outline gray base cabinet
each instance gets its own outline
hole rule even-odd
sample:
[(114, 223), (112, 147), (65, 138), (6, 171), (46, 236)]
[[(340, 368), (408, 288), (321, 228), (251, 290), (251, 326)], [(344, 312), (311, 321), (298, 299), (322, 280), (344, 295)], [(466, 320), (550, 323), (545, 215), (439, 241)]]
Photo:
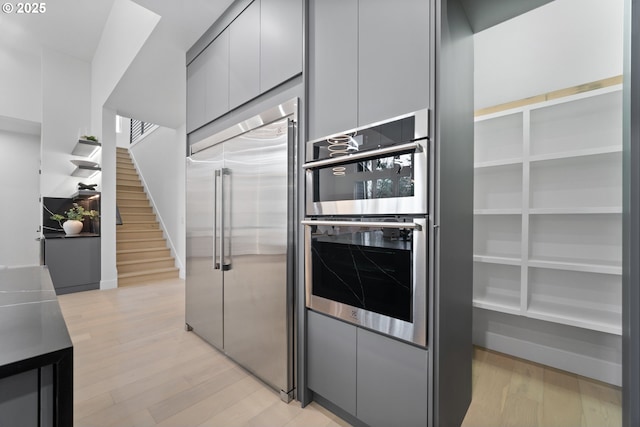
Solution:
[(312, 311), (308, 311), (307, 379), (309, 388), (333, 404), (370, 426), (426, 426), (428, 419), (428, 351), (369, 331)]
[(99, 237), (68, 237), (45, 239), (44, 244), (44, 259), (49, 271), (57, 295), (80, 291), (99, 289), (101, 278), (101, 245)]
[(0, 379), (0, 426), (14, 426), (37, 427), (39, 418), (39, 371), (35, 369), (18, 374), (5, 378)]
[(308, 384), (310, 389), (321, 395), (352, 415), (356, 416), (356, 363), (357, 359), (356, 350), (356, 341), (357, 327), (310, 311), (308, 311), (308, 335), (307, 348)]
[(370, 426), (426, 426), (428, 413), (428, 355), (427, 351), (363, 329), (358, 328), (357, 343), (357, 417)]

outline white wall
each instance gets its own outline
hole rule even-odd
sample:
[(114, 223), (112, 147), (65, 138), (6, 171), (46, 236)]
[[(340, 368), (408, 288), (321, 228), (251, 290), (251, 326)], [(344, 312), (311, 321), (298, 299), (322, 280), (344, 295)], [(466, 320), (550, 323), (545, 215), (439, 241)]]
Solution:
[(521, 16), (481, 32), (475, 35), (475, 107), (480, 108), (495, 105), (622, 74), (623, 52), (623, 12), (624, 0), (556, 0)]
[(13, 21), (7, 19), (2, 23), (8, 27), (2, 29), (4, 34), (13, 33), (15, 37), (0, 39), (0, 90), (0, 116), (6, 116), (36, 122), (42, 122), (42, 92), (40, 47), (34, 42), (29, 40), (25, 34), (21, 34), (20, 27), (11, 28)]
[(43, 49), (42, 58), (42, 163), (41, 192), (44, 197), (70, 197), (77, 189), (77, 182), (91, 183), (99, 183), (99, 179), (76, 178), (70, 176), (76, 167), (69, 160), (81, 158), (71, 155), (71, 153), (82, 133), (92, 133), (90, 125), (91, 67), (89, 63), (49, 49)]
[[(115, 210), (116, 196), (116, 155), (117, 137), (115, 131), (115, 119), (116, 111), (110, 107), (105, 107), (107, 100), (161, 18), (154, 13), (129, 0), (115, 0), (112, 9), (105, 25), (101, 39), (94, 55), (91, 67), (91, 104), (90, 108), (92, 132), (100, 138), (102, 143), (102, 177), (101, 214), (104, 219), (101, 223), (101, 266), (102, 272), (101, 289), (117, 288)], [(113, 221), (106, 220), (114, 217)]]
[(92, 123), (99, 132), (101, 126), (102, 116), (101, 110), (124, 74), (141, 49), (160, 19), (160, 16), (129, 0), (115, 0), (112, 9), (105, 25), (101, 39), (92, 62)]
[(180, 275), (184, 278), (185, 245), (184, 226), (185, 188), (185, 168), (186, 130), (184, 126), (178, 129), (173, 129), (162, 127), (158, 128), (130, 147), (130, 151), (150, 199), (161, 224), (180, 270)]
[[(623, 58), (623, 0), (556, 0), (531, 12), (479, 33), (475, 35), (475, 107), (481, 108), (495, 105), (622, 74)], [(476, 308), (474, 312), (474, 343), (485, 347), (615, 384), (621, 385), (621, 364), (622, 344), (620, 336)]]
[(38, 172), (40, 165), (40, 136), (0, 130), (0, 198), (3, 202), (3, 207), (0, 211), (0, 222), (3, 226), (3, 233), (0, 245), (0, 265), (16, 266), (25, 265), (40, 265), (40, 243), (35, 240), (39, 236), (40, 216), (39, 189), (40, 185)]
[(120, 117), (121, 128), (121, 132), (116, 134), (116, 146), (119, 147), (128, 149), (130, 145), (130, 133), (131, 119), (124, 117)]

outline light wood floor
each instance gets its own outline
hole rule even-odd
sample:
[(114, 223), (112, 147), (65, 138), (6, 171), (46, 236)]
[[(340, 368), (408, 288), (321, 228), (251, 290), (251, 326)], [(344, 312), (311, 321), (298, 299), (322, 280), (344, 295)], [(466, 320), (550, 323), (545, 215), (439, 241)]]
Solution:
[[(104, 291), (90, 291), (60, 296), (59, 300), (74, 344), (75, 382), (74, 408), (75, 425), (79, 427), (121, 426), (126, 427), (168, 426), (179, 427), (204, 426), (347, 426), (345, 422), (314, 403), (303, 409), (295, 401), (287, 405), (279, 401), (279, 396), (193, 334), (184, 331), (184, 283), (179, 280), (169, 280), (151, 284)], [(473, 400), (462, 427), (536, 426), (541, 427), (601, 427), (621, 425), (621, 394), (619, 389), (569, 374), (480, 349), (475, 349), (473, 371)]]

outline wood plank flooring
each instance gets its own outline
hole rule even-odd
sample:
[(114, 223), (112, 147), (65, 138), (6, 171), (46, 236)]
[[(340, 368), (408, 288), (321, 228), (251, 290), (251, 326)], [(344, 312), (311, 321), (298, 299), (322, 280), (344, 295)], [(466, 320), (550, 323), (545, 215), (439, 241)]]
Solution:
[[(74, 412), (76, 426), (98, 427), (107, 426), (138, 427), (156, 426), (171, 427), (206, 426), (348, 426), (344, 421), (314, 403), (302, 409), (297, 401), (284, 405), (278, 395), (192, 333), (184, 332), (184, 281), (167, 280), (156, 283), (102, 291), (91, 291), (59, 296), (60, 303), (75, 347)], [(473, 364), (473, 400), (462, 427), (532, 426), (537, 427), (594, 427), (621, 426), (621, 391), (617, 388), (476, 347)]]

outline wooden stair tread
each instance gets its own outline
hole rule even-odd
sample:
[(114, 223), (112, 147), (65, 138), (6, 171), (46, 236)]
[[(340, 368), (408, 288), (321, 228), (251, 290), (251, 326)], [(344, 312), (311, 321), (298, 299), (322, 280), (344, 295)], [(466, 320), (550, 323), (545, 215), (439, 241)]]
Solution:
[(123, 220), (123, 224), (116, 228), (116, 250), (119, 286), (137, 285), (146, 282), (178, 277), (179, 269), (175, 267), (175, 259), (171, 254), (161, 228), (137, 170), (130, 156), (128, 149), (117, 147), (116, 158), (116, 202)]
[(165, 247), (157, 247), (155, 248), (134, 249), (130, 249), (116, 250), (116, 254), (126, 254), (135, 253), (148, 252), (161, 251), (165, 251), (169, 249)]
[(169, 256), (167, 257), (150, 258), (148, 259), (134, 260), (117, 262), (117, 265), (120, 266), (128, 265), (143, 264), (155, 262), (166, 261), (174, 261), (173, 257)]
[(123, 225), (125, 224), (156, 224), (159, 222), (156, 220), (148, 220), (144, 221), (140, 220), (128, 220), (123, 222), (125, 223)]
[(115, 243), (122, 243), (141, 242), (148, 242), (155, 241), (153, 242), (161, 241), (165, 241), (165, 239), (161, 237), (158, 237), (154, 238), (145, 238), (125, 239), (120, 239)]
[(178, 272), (178, 268), (174, 267), (168, 267), (166, 268), (154, 269), (146, 270), (135, 272), (118, 274), (118, 278), (125, 278), (143, 276), (153, 274), (161, 273)]

